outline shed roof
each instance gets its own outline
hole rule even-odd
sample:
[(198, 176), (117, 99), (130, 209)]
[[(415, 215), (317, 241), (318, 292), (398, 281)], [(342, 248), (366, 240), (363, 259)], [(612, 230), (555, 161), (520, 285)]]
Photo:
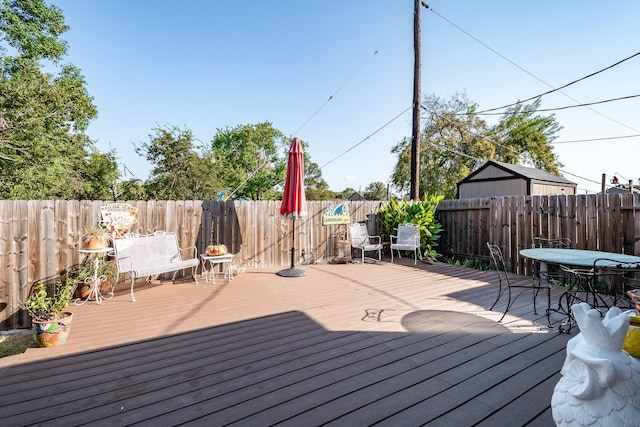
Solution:
[(577, 184), (566, 179), (536, 168), (529, 167), (501, 162), (489, 160), (475, 171), (460, 181), (458, 184), (466, 182), (473, 181), (473, 177), (485, 169), (492, 166), (504, 170), (524, 179), (564, 184), (576, 186)]

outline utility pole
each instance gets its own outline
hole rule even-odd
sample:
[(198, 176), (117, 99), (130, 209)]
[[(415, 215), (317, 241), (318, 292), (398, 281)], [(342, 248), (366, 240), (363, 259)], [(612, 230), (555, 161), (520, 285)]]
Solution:
[(420, 123), (421, 93), (421, 14), (422, 0), (414, 0), (414, 73), (413, 108), (412, 138), (411, 153), (411, 179), (410, 200), (419, 200), (419, 180), (420, 158)]

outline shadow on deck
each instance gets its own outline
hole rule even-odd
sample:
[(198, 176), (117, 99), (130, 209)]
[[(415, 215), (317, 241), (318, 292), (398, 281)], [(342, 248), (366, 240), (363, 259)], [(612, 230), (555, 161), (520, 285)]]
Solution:
[(3, 425), (23, 425), (36, 423), (127, 425), (134, 424), (175, 425), (185, 423), (208, 425), (373, 425), (553, 425), (549, 404), (564, 358), (566, 341), (572, 337), (544, 328), (544, 313), (533, 314), (531, 294), (523, 295), (503, 324), (495, 322), (502, 313), (486, 311), (497, 295), (496, 274), (439, 264), (404, 265), (381, 264), (305, 265), (308, 274), (301, 278), (281, 278), (272, 271), (253, 270), (230, 281), (192, 283), (137, 285), (136, 302), (132, 304), (125, 284), (111, 301), (71, 308), (75, 317), (68, 343), (55, 349), (29, 349), (26, 354), (0, 359), (0, 420)]

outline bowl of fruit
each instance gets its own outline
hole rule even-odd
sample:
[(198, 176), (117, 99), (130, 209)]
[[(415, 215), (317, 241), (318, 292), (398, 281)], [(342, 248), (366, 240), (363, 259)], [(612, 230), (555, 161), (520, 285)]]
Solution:
[(208, 256), (217, 256), (227, 254), (228, 251), (226, 246), (222, 244), (218, 245), (208, 245), (205, 250), (205, 255)]

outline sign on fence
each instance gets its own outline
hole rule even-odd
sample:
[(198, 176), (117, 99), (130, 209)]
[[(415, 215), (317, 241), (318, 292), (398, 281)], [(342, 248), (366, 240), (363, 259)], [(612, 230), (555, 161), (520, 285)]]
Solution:
[(322, 223), (324, 226), (331, 225), (340, 225), (347, 224), (351, 223), (351, 221), (348, 209), (344, 202), (333, 208), (329, 206), (325, 209), (325, 213), (322, 218)]
[(111, 204), (108, 204), (101, 207), (102, 224), (101, 225), (109, 230), (114, 238), (121, 237), (128, 232), (129, 232), (137, 220), (137, 208), (131, 205), (122, 203), (115, 203)]

